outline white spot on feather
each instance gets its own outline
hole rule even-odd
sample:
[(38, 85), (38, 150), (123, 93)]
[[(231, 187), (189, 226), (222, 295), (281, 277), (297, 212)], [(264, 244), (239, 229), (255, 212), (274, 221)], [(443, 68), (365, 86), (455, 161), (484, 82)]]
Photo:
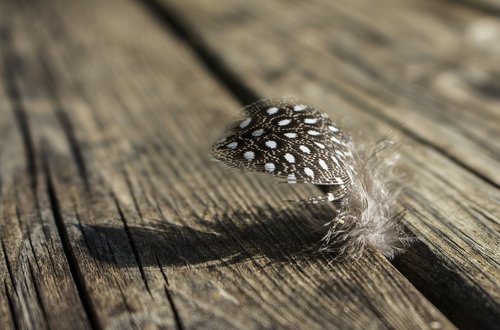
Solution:
[(309, 130), (308, 132), (307, 130), (307, 134), (314, 136), (322, 135), (321, 134), (321, 133), (317, 131), (313, 130)]
[(296, 138), (297, 136), (297, 134), (292, 132), (288, 132), (283, 134), (288, 138)]
[(294, 106), (294, 111), (299, 112), (305, 110), (307, 107), (306, 106), (302, 104), (299, 104)]
[(299, 147), (300, 150), (307, 154), (310, 154), (310, 150), (307, 146), (301, 145)]
[(275, 107), (270, 107), (272, 108), (267, 109), (267, 111), (266, 111), (268, 115), (272, 115), (276, 114), (279, 110), (279, 109)]
[(314, 142), (314, 144), (316, 144), (319, 148), (324, 149), (325, 147), (325, 145), (321, 143), (317, 142)]
[(238, 145), (238, 143), (236, 142), (232, 142), (226, 145), (226, 147), (230, 149), (235, 149)]
[(252, 136), (256, 137), (260, 136), (265, 133), (264, 129), (260, 129), (256, 130), (252, 132)]
[(279, 126), (285, 126), (291, 123), (292, 120), (290, 119), (282, 119), (284, 120), (280, 120), (278, 123)]
[(338, 144), (341, 144), (341, 141), (336, 138), (337, 137), (333, 136), (332, 135), (331, 140)]
[(248, 126), (252, 120), (252, 118), (248, 118), (244, 120), (240, 123), (240, 128), (242, 128), (242, 129)]
[(328, 170), (328, 166), (324, 160), (323, 159), (319, 159), (319, 161), (318, 161), (320, 166), (325, 170)]
[(276, 168), (274, 163), (266, 163), (264, 166), (265, 170), (270, 173), (274, 171), (275, 169)]
[(271, 140), (268, 141), (267, 142), (266, 140), (265, 145), (268, 147), (272, 149), (276, 148), (277, 147), (277, 143), (275, 141)]
[(284, 158), (290, 163), (295, 163), (295, 158), (292, 154), (288, 153), (285, 153)]
[(313, 124), (317, 123), (318, 119), (319, 118), (306, 118), (305, 120), (304, 118), (304, 123), (307, 124)]
[(314, 171), (308, 167), (305, 167), (304, 170), (305, 174), (311, 177), (312, 178), (314, 178)]
[(252, 151), (246, 151), (243, 155), (246, 160), (253, 160), (255, 157), (255, 153)]

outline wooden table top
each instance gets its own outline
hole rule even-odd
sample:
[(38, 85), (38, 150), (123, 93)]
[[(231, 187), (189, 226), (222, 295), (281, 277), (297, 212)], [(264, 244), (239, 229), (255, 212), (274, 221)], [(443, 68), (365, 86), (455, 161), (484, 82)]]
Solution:
[[(500, 7), (497, 1), (373, 0), (255, 1), (233, 0), (100, 0), (78, 1), (48, 0), (44, 1), (2, 1), (0, 9), (0, 329), (30, 329), (234, 329), (494, 329), (500, 320)], [(329, 219), (333, 206), (297, 205), (282, 201), (317, 194), (317, 187), (306, 185), (278, 185), (272, 177), (226, 169), (211, 161), (207, 151), (225, 126), (237, 116), (242, 106), (258, 99), (288, 95), (298, 97), (320, 108), (364, 144), (392, 131), (402, 145), (400, 165), (406, 185), (399, 203), (412, 207), (403, 224), (417, 240), (393, 261), (374, 251), (355, 261), (333, 262), (329, 254), (308, 254), (303, 251), (315, 238), (306, 225), (312, 219)]]

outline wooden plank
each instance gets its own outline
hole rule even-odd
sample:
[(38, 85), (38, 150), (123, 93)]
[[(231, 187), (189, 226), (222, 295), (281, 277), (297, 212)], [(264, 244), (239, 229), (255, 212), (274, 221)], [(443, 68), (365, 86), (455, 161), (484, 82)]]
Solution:
[(206, 153), (210, 143), (239, 106), (229, 93), (208, 74), (184, 42), (167, 33), (132, 1), (85, 1), (32, 3), (19, 12), (18, 4), (2, 5), (14, 18), (16, 26), (13, 36), (16, 55), (25, 72), (16, 72), (26, 100), (35, 95), (40, 102), (27, 104), (26, 111), (37, 160), (47, 165), (42, 173), (63, 242), (72, 252), (73, 267), (78, 270), (80, 285), (85, 294), (94, 327), (124, 328), (291, 328), (299, 325), (305, 328), (454, 328), (423, 296), (380, 255), (374, 254), (353, 263), (331, 264), (325, 256), (304, 257), (301, 249), (315, 238), (308, 233), (306, 223), (313, 217), (328, 217), (332, 208), (312, 209), (283, 205), (280, 200), (314, 193), (309, 187), (292, 188), (272, 185), (266, 177), (249, 176), (227, 171), (210, 162)]
[[(13, 37), (17, 60), (25, 68), (23, 72), (15, 72), (23, 90), (20, 96), (26, 99), (35, 94), (38, 102), (30, 102), (26, 107), (26, 115), (32, 123), (42, 123), (41, 125), (31, 124), (28, 129), (33, 139), (33, 147), (36, 151), (35, 159), (40, 166), (43, 178), (47, 183), (45, 199), (50, 198), (52, 202), (52, 211), (60, 227), (59, 234), (67, 249), (72, 251), (70, 260), (80, 277), (76, 280), (88, 305), (87, 312), (93, 328), (105, 327), (114, 328), (144, 328), (162, 326), (168, 328), (174, 328), (176, 324), (171, 306), (163, 285), (153, 293), (146, 285), (143, 268), (133, 267), (120, 267), (120, 261), (124, 259), (134, 262), (134, 247), (130, 242), (117, 206), (109, 191), (103, 191), (103, 187), (96, 185), (91, 194), (85, 189), (86, 172), (73, 131), (72, 123), (65, 113), (67, 109), (64, 98), (70, 97), (60, 93), (58, 82), (52, 73), (54, 64), (49, 59), (52, 50), (59, 59), (62, 55), (57, 52), (70, 51), (68, 60), (75, 61), (80, 57), (74, 55), (78, 44), (67, 43), (69, 47), (61, 49), (50, 43), (45, 44), (42, 40), (47, 39), (56, 42), (52, 37), (58, 28), (57, 23), (49, 21), (53, 15), (60, 15), (58, 22), (63, 23), (64, 14), (45, 4), (37, 7), (24, 8), (16, 6), (5, 12), (20, 12), (14, 16), (16, 24)], [(93, 222), (112, 228), (118, 228), (111, 239), (102, 233), (93, 230)], [(57, 197), (56, 184), (64, 179), (64, 194)], [(61, 328), (84, 327), (83, 323), (75, 322)], [(55, 313), (63, 310), (58, 306), (48, 305), (45, 309), (50, 309)], [(82, 199), (88, 204), (97, 205), (94, 210), (81, 203), (78, 199)], [(73, 35), (61, 34), (58, 40), (63, 41)], [(44, 160), (58, 164), (53, 168), (44, 164)], [(72, 161), (74, 171), (66, 169)], [(68, 11), (73, 12), (78, 9), (67, 6)], [(77, 178), (64, 177), (69, 172)], [(84, 75), (86, 68), (80, 67), (80, 73)], [(32, 32), (34, 27), (39, 29), (37, 33)], [(44, 324), (34, 321), (35, 326)], [(79, 107), (74, 102), (71, 107)], [(52, 295), (48, 289), (45, 294)], [(87, 10), (87, 15), (93, 14)], [(26, 26), (26, 20), (31, 22)], [(64, 74), (58, 80), (64, 79)]]
[(0, 19), (0, 33), (3, 41), (0, 53), (0, 232), (0, 256), (0, 328), (33, 329), (49, 328), (60, 329), (70, 328), (77, 323), (81, 329), (91, 328), (77, 288), (72, 278), (72, 270), (68, 263), (66, 252), (61, 241), (48, 196), (43, 174), (28, 126), (26, 107), (38, 107), (44, 104), (34, 96), (25, 98), (19, 85), (18, 74), (22, 74), (29, 78), (28, 73), (11, 50), (11, 34), (16, 24), (7, 17)]
[[(448, 7), (428, 2), (413, 2), (404, 13), (405, 2), (390, 9), (376, 11), (375, 4), (360, 1), (300, 3), (228, 1), (222, 0), (209, 2), (164, 0), (162, 6), (155, 7), (169, 23), (182, 29), (182, 33), (200, 52), (221, 59), (220, 63), (230, 68), (235, 76), (244, 77), (248, 89), (264, 96), (290, 95), (299, 96), (327, 110), (335, 118), (346, 118), (345, 126), (350, 130), (363, 132), (366, 140), (368, 136), (381, 136), (394, 127), (396, 121), (410, 123), (399, 129), (411, 149), (402, 150), (402, 168), (411, 176), (403, 200), (414, 209), (405, 222), (421, 241), (398, 259), (397, 265), (432, 301), (462, 326), (494, 327), (500, 315), (499, 229), (498, 152), (498, 101), (469, 91), (458, 91), (463, 98), (458, 100), (434, 90), (435, 85), (432, 79), (409, 79), (405, 71), (410, 58), (420, 59), (430, 67), (458, 76), (463, 65), (458, 52), (438, 46), (440, 34), (453, 42), (459, 42), (459, 36), (450, 22), (461, 22), (466, 15), (479, 15), (451, 7), (446, 12), (449, 21), (444, 21), (430, 9), (445, 11)], [(378, 29), (375, 23), (368, 24), (374, 13), (380, 13), (382, 23)], [(433, 71), (418, 64), (417, 73), (432, 77)], [(468, 108), (473, 104), (476, 112), (472, 114)]]

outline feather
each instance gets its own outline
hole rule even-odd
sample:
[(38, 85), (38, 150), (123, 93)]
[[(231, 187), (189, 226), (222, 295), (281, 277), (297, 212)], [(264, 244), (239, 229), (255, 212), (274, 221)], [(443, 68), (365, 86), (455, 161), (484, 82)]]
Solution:
[(350, 142), (350, 148), (353, 154), (352, 163), (353, 182), (341, 201), (338, 213), (332, 221), (322, 224), (316, 224), (316, 229), (323, 237), (319, 245), (319, 251), (333, 252), (336, 259), (360, 258), (368, 249), (378, 250), (391, 259), (414, 240), (404, 230), (401, 222), (409, 209), (397, 210), (397, 199), (401, 189), (401, 175), (396, 174), (396, 165), (399, 158), (398, 145), (385, 138), (383, 138), (370, 148)]
[(400, 190), (396, 166), (399, 156), (396, 146), (386, 138), (382, 139), (371, 148), (354, 144), (349, 134), (344, 133), (330, 119), (326, 114), (305, 103), (289, 98), (282, 98), (260, 101), (243, 108), (244, 117), (230, 126), (223, 135), (212, 147), (211, 154), (215, 160), (229, 167), (248, 171), (263, 172), (280, 178), (289, 183), (307, 183), (317, 185), (326, 194), (299, 203), (335, 203), (338, 211), (333, 219), (326, 222), (316, 222), (313, 228), (323, 236), (318, 245), (320, 251), (332, 252), (335, 259), (359, 258), (369, 249), (379, 250), (388, 257), (392, 257), (412, 240), (404, 232), (401, 222), (407, 211), (397, 211), (397, 197)]

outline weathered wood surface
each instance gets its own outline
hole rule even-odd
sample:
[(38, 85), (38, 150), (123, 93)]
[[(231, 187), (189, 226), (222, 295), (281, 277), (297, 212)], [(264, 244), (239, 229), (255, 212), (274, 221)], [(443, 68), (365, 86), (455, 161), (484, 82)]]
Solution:
[[(1, 76), (0, 83), (0, 279), (0, 328), (378, 328), (455, 328), (447, 317), (461, 327), (493, 327), (499, 318), (499, 178), (498, 99), (474, 90), (461, 75), (462, 62), (453, 46), (441, 45), (440, 32), (453, 44), (461, 36), (453, 28), (483, 15), (451, 4), (415, 6), (404, 20), (405, 4), (383, 15), (384, 26), (370, 23), (371, 2), (357, 0), (344, 3), (317, 1), (315, 7), (298, 2), (172, 1), (139, 3), (132, 1), (53, 1), (0, 3)], [(305, 257), (301, 249), (316, 238), (308, 234), (306, 223), (311, 217), (328, 217), (331, 208), (304, 208), (282, 203), (285, 198), (315, 194), (314, 188), (275, 185), (267, 177), (230, 172), (208, 161), (207, 149), (224, 125), (238, 113), (239, 101), (285, 94), (300, 96), (323, 108), (335, 118), (345, 118), (348, 129), (370, 131), (369, 137), (384, 133), (402, 121), (401, 137), (413, 148), (403, 151), (403, 167), (415, 180), (401, 201), (415, 208), (405, 223), (422, 240), (392, 264), (376, 253), (353, 263), (331, 264), (327, 256)], [(403, 75), (408, 59), (416, 56), (415, 78)], [(427, 11), (446, 9), (446, 18), (423, 19)], [(457, 99), (446, 84), (450, 81), (464, 83)], [(437, 69), (445, 71), (444, 83), (435, 81)], [(441, 31), (418, 29), (430, 21)], [(358, 44), (369, 46), (371, 56), (363, 56)], [(419, 31), (415, 44), (407, 40)]]
[[(456, 322), (464, 326), (492, 326), (500, 319), (499, 262), (499, 206), (500, 122), (498, 76), (488, 77), (491, 69), (482, 60), (480, 50), (470, 49), (471, 43), (464, 39), (464, 30), (484, 19), (484, 15), (445, 3), (430, 1), (409, 2), (387, 1), (316, 1), (314, 6), (304, 3), (291, 6), (286, 2), (213, 1), (208, 4), (202, 1), (165, 1), (162, 8), (181, 24), (190, 28), (189, 33), (203, 40), (208, 50), (217, 56), (240, 77), (244, 77), (250, 89), (261, 95), (296, 95), (315, 102), (333, 115), (352, 119), (352, 128), (380, 136), (394, 128), (402, 132), (411, 148), (403, 151), (403, 168), (411, 174), (413, 183), (406, 192), (404, 201), (415, 209), (407, 220), (408, 227), (423, 241), (397, 260), (398, 268)], [(481, 90), (467, 78), (469, 66), (476, 70), (484, 69), (486, 77)], [(479, 53), (473, 58), (464, 57), (466, 51)], [(482, 94), (482, 89), (491, 91), (488, 95)], [(401, 122), (403, 127), (393, 127)]]

